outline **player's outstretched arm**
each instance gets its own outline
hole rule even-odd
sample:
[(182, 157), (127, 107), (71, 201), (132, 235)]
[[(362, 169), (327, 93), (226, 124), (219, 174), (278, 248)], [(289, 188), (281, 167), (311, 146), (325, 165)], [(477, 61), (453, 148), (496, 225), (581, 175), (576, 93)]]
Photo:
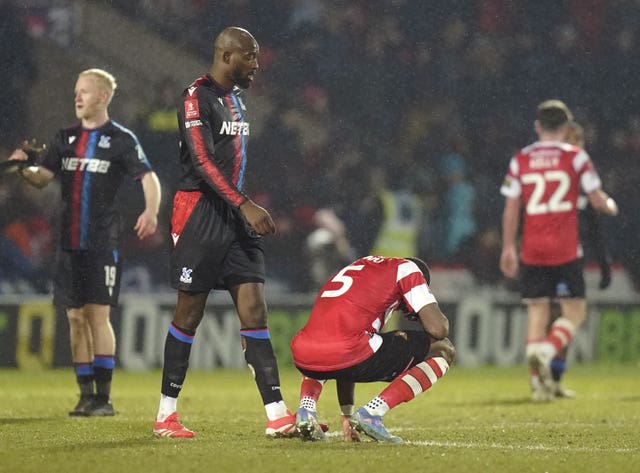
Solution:
[(158, 215), (161, 198), (161, 189), (158, 177), (152, 170), (141, 178), (145, 202), (145, 209), (138, 218), (134, 230), (140, 240), (151, 235), (156, 232), (158, 221), (157, 215)]

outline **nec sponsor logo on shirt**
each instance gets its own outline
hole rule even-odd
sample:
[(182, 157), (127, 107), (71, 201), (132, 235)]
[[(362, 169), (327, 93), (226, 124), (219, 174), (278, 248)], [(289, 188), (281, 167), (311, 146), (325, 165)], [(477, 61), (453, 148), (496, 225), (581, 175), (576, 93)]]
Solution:
[(107, 173), (111, 163), (108, 161), (97, 159), (92, 159), (73, 157), (67, 157), (62, 159), (62, 169), (68, 171), (82, 171), (105, 174)]
[(248, 122), (223, 121), (220, 129), (219, 134), (234, 135), (250, 135), (249, 129), (250, 129)]

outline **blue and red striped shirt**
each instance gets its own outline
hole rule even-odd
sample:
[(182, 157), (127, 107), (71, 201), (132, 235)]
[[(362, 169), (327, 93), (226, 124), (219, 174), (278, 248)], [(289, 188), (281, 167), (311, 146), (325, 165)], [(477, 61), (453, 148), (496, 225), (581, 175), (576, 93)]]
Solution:
[(227, 90), (220, 86), (207, 76), (202, 76), (192, 83), (181, 95), (181, 103), (178, 109), (178, 118), (181, 136), (180, 160), (184, 173), (178, 185), (178, 191), (199, 191), (207, 193), (213, 191), (233, 207), (238, 207), (248, 199), (243, 190), (247, 155), (246, 151), (250, 128), (245, 115), (245, 107), (240, 96), (240, 89)]
[(104, 125), (95, 129), (85, 129), (79, 124), (59, 131), (47, 150), (40, 164), (59, 176), (63, 203), (61, 233), (61, 247), (68, 250), (85, 249), (116, 249), (122, 230), (122, 223), (114, 203), (116, 194), (127, 174), (137, 180), (152, 169), (136, 137), (131, 131), (110, 120)]

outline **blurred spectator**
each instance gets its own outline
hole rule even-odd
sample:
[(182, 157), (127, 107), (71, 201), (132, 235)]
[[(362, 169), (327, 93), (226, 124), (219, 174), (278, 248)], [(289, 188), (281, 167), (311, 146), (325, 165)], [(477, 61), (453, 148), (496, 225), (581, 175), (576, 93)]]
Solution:
[[(494, 281), (496, 266), (488, 264), (495, 250), (495, 228), (499, 228), (502, 204), (496, 193), (511, 154), (530, 132), (530, 109), (551, 95), (567, 101), (587, 130), (595, 161), (602, 160), (604, 186), (621, 202), (620, 237), (609, 243), (615, 261), (623, 263), (640, 286), (640, 256), (635, 239), (640, 227), (640, 216), (635, 212), (640, 170), (636, 164), (638, 133), (634, 120), (640, 105), (640, 88), (635, 86), (640, 72), (640, 1), (566, 0), (409, 1), (405, 0), (305, 0), (137, 1), (111, 0), (115, 6), (182, 47), (210, 59), (212, 46), (200, 40), (230, 23), (249, 28), (261, 37), (261, 73), (246, 99), (251, 102), (251, 168), (247, 189), (269, 202), (280, 233), (267, 243), (270, 268), (288, 289), (310, 287), (312, 278), (299, 263), (308, 260), (308, 238), (319, 228), (313, 220), (318, 209), (329, 209), (344, 225), (344, 235), (358, 257), (372, 251), (382, 223), (385, 192), (415, 196), (419, 207), (416, 252), (433, 264), (466, 264), (483, 280)], [(170, 195), (180, 171), (176, 170), (173, 96), (179, 87), (160, 78), (150, 107), (142, 113), (146, 130), (138, 133)], [(454, 153), (463, 159), (463, 175), (441, 167), (443, 156)], [(16, 117), (22, 98), (14, 89), (1, 103)], [(15, 45), (20, 32), (3, 16), (4, 31)], [(53, 11), (59, 22), (52, 22), (44, 14), (38, 17), (43, 31), (67, 18)], [(28, 54), (16, 58), (17, 47), (3, 52), (28, 65)], [(451, 135), (466, 143), (462, 150), (450, 146)], [(316, 243), (331, 239), (324, 229), (311, 240)], [(481, 198), (482, 205), (468, 205)], [(29, 31), (37, 31), (37, 20)], [(71, 2), (60, 0), (62, 8)]]
[(307, 254), (312, 286), (318, 288), (337, 271), (355, 258), (355, 253), (347, 237), (344, 224), (331, 209), (319, 209), (314, 216), (314, 223), (318, 226), (306, 237), (306, 250)]
[(458, 254), (465, 244), (473, 238), (476, 232), (476, 224), (474, 216), (475, 190), (466, 177), (466, 165), (463, 158), (458, 153), (450, 153), (443, 157), (441, 165), (441, 173), (447, 184), (444, 196), (444, 233), (443, 237), (444, 245), (444, 256), (453, 260), (458, 259)]
[[(152, 88), (153, 94), (146, 109), (141, 111), (136, 128), (139, 132), (139, 138), (147, 154), (153, 159), (154, 169), (165, 189), (165, 199), (171, 200), (182, 171), (177, 158), (179, 151), (179, 143), (178, 122), (176, 112), (176, 102), (180, 86), (169, 78), (164, 78), (159, 81), (158, 85)], [(170, 216), (171, 209), (162, 209), (167, 211)]]
[[(48, 209), (48, 202), (55, 200), (58, 189), (54, 186), (41, 193), (25, 186), (14, 186), (15, 181), (6, 185), (0, 185), (0, 210), (3, 216), (0, 225), (0, 292), (10, 292), (27, 293), (33, 291), (47, 294), (52, 274), (55, 253), (53, 241), (56, 232), (52, 224), (55, 218)], [(9, 191), (13, 195), (8, 199)]]

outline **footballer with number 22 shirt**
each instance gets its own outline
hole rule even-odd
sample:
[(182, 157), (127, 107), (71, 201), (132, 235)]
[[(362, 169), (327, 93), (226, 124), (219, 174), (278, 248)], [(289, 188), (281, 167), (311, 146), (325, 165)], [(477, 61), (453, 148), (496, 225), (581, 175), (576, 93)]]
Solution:
[[(554, 357), (570, 343), (575, 333), (586, 317), (585, 286), (583, 272), (583, 251), (579, 238), (577, 201), (582, 188), (594, 209), (614, 216), (619, 212), (615, 201), (601, 189), (601, 181), (588, 154), (584, 149), (566, 142), (573, 116), (567, 106), (559, 100), (548, 100), (538, 106), (534, 127), (539, 139), (516, 154), (511, 160), (501, 191), (505, 198), (502, 226), (503, 240), (500, 267), (505, 276), (513, 278), (520, 274), (522, 299), (527, 304), (528, 320), (526, 351), (529, 366), (533, 401), (549, 401), (553, 399), (558, 388), (552, 377), (551, 363)], [(563, 314), (554, 321), (549, 330), (550, 310), (549, 302), (553, 299), (558, 299)], [(520, 253), (521, 269), (516, 248), (516, 240), (521, 214), (523, 221)]]

